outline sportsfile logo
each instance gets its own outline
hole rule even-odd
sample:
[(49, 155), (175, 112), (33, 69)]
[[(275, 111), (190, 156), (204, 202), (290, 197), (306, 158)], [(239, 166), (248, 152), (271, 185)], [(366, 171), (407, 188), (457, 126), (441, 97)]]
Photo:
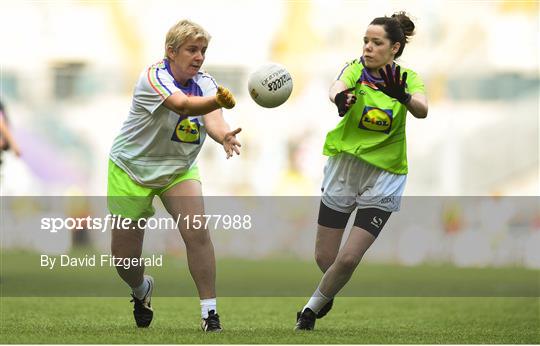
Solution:
[(169, 217), (161, 218), (143, 218), (135, 220), (124, 218), (118, 215), (107, 214), (104, 218), (88, 216), (84, 218), (77, 218), (45, 217), (41, 219), (41, 230), (56, 234), (58, 231), (85, 230), (97, 230), (103, 233), (111, 229), (134, 230), (142, 229), (153, 230), (176, 230), (180, 228), (191, 230), (207, 229), (222, 230), (244, 230), (248, 231), (252, 229), (252, 216), (248, 214), (190, 214), (186, 215), (178, 214), (175, 220)]

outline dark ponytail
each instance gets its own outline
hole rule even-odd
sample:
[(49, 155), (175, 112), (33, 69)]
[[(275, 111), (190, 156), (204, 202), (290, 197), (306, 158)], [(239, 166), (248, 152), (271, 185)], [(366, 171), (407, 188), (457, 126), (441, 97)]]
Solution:
[(405, 12), (398, 12), (389, 17), (379, 17), (374, 19), (370, 24), (373, 25), (380, 25), (384, 27), (386, 33), (388, 38), (391, 42), (391, 44), (398, 42), (400, 43), (400, 47), (398, 51), (395, 56), (396, 59), (402, 54), (406, 44), (409, 42), (409, 37), (414, 35), (415, 25)]

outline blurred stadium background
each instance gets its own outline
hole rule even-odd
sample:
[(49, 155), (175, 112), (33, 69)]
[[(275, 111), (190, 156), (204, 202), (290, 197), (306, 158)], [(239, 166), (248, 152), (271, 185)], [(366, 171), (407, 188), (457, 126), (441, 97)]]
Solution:
[[(206, 0), (198, 3), (190, 1), (0, 1), (0, 89), (0, 98), (6, 107), (11, 129), (22, 150), (21, 159), (3, 152), (0, 184), (2, 199), (2, 250), (20, 248), (61, 253), (71, 249), (73, 234), (57, 233), (50, 247), (36, 239), (37, 228), (22, 220), (36, 219), (51, 212), (50, 199), (36, 198), (32, 206), (13, 196), (105, 196), (108, 151), (128, 112), (132, 88), (141, 69), (162, 58), (164, 37), (170, 26), (183, 17), (201, 24), (213, 35), (204, 68), (237, 96), (238, 107), (224, 113), (232, 126), (241, 126), (242, 156), (227, 161), (219, 146), (208, 140), (199, 158), (205, 196), (302, 196), (305, 205), (316, 206), (302, 211), (303, 220), (268, 232), (237, 236), (215, 232), (216, 255), (258, 258), (285, 253), (310, 260), (312, 256), (317, 200), (325, 157), (321, 155), (325, 133), (339, 121), (326, 91), (343, 63), (361, 55), (364, 30), (373, 18), (402, 10), (412, 14), (417, 30), (399, 63), (416, 70), (424, 78), (430, 103), (429, 117), (425, 120), (408, 119), (408, 153), (410, 170), (402, 214), (393, 218), (366, 260), (414, 265), (432, 262), (447, 262), (462, 266), (519, 266), (540, 268), (539, 145), (539, 6), (537, 1), (377, 1), (231, 1), (227, 2)], [(286, 64), (294, 79), (294, 89), (290, 101), (275, 110), (262, 109), (250, 100), (246, 88), (249, 72), (268, 60)], [(104, 198), (77, 197), (79, 202), (63, 209), (66, 216), (101, 215)], [(145, 250), (182, 254), (182, 245), (173, 246), (167, 233), (148, 236)], [(93, 233), (85, 241), (104, 251), (108, 248), (107, 240)]]

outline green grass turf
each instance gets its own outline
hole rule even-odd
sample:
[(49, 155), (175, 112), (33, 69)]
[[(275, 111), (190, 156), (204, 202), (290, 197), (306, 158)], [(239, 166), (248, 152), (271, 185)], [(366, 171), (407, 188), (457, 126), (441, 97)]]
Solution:
[[(376, 264), (362, 262), (345, 288), (340, 292), (340, 296), (361, 297), (511, 297), (540, 297), (540, 271), (517, 267), (495, 268), (458, 268), (447, 265), (425, 265), (410, 267), (387, 264)], [(38, 253), (14, 251), (3, 251), (0, 255), (0, 288), (2, 297), (57, 296), (61, 297), (72, 296), (86, 297), (97, 296), (124, 297), (126, 288), (113, 267), (85, 267), (81, 268), (57, 267), (52, 270), (40, 267), (40, 257)], [(304, 261), (290, 258), (250, 260), (230, 259), (217, 259), (217, 289), (220, 296), (241, 297), (265, 296), (270, 297), (305, 297), (311, 294), (321, 278), (321, 274), (314, 261)], [(196, 296), (196, 291), (187, 267), (185, 256), (179, 257), (164, 256), (163, 267), (147, 268), (147, 273), (153, 275), (159, 285), (158, 292), (159, 296), (180, 297)], [(86, 253), (80, 252), (72, 256), (82, 256)]]
[(225, 331), (218, 335), (204, 335), (199, 329), (199, 304), (184, 258), (164, 257), (164, 267), (147, 269), (157, 279), (153, 303), (156, 313), (151, 329), (140, 330), (135, 327), (126, 287), (111, 267), (49, 269), (39, 267), (39, 255), (31, 252), (3, 251), (1, 255), (0, 292), (0, 343), (80, 343), (129, 344), (133, 343), (172, 344), (218, 344), (222, 343), (245, 344), (272, 343), (303, 344), (448, 344), (473, 343), (540, 344), (540, 271), (521, 268), (457, 268), (446, 265), (425, 265), (415, 267), (362, 263), (336, 301), (333, 312), (318, 322), (314, 333), (293, 333), (296, 311), (303, 306), (314, 289), (321, 275), (314, 262), (292, 259), (264, 259), (258, 260), (218, 259), (218, 305)]
[(327, 317), (318, 321), (314, 332), (293, 332), (296, 311), (306, 300), (302, 298), (220, 298), (218, 303), (224, 329), (220, 334), (203, 334), (199, 329), (199, 313), (198, 300), (193, 298), (156, 297), (153, 301), (156, 317), (149, 329), (137, 329), (132, 319), (131, 308), (127, 298), (36, 298), (13, 297), (1, 299), (0, 330), (0, 343), (62, 343), (133, 344), (137, 343), (168, 344), (220, 344), (224, 343), (245, 344), (274, 343), (301, 344), (441, 344), (480, 343), (499, 344), (540, 344), (539, 321), (539, 298), (374, 298), (337, 298), (333, 309)]

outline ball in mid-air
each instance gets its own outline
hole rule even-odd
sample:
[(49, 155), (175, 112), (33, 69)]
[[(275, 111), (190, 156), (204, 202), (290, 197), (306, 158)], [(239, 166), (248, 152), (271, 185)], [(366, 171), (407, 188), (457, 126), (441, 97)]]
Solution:
[(253, 100), (259, 105), (266, 108), (272, 108), (277, 107), (284, 103), (289, 97), (292, 91), (293, 85), (292, 77), (285, 67), (279, 64), (273, 63), (269, 63), (260, 67), (250, 75), (248, 82), (248, 87), (249, 93)]

